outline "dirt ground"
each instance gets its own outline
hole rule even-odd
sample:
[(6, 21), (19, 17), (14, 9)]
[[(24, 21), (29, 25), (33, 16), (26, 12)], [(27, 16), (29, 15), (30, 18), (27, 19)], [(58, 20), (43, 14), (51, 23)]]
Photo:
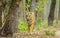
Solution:
[(56, 32), (55, 36), (47, 36), (44, 31), (44, 30), (35, 31), (33, 34), (29, 34), (28, 32), (22, 33), (23, 32), (14, 33), (12, 37), (1, 37), (0, 35), (0, 38), (60, 38), (60, 21), (58, 25), (59, 26), (55, 29), (56, 31)]
[(56, 31), (56, 35), (54, 36), (47, 36), (44, 31), (38, 31), (32, 34), (26, 33), (20, 34), (22, 33), (15, 33), (13, 37), (14, 38), (60, 38), (60, 31)]
[(14, 33), (12, 37), (1, 37), (0, 35), (0, 38), (60, 38), (60, 29), (58, 29), (60, 28), (56, 29), (56, 35), (54, 36), (47, 36), (43, 30), (36, 31), (32, 34), (27, 33), (29, 32), (21, 33), (23, 32), (19, 33)]
[(55, 36), (47, 36), (44, 31), (44, 30), (35, 31), (33, 34), (29, 34), (28, 32), (24, 33), (15, 33), (13, 36), (13, 38), (60, 38), (60, 22), (59, 22), (57, 27), (55, 28), (56, 32)]

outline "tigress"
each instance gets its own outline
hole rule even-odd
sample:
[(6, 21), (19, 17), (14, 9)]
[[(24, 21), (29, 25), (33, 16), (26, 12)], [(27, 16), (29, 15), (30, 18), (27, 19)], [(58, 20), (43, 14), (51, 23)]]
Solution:
[(30, 33), (32, 33), (34, 28), (35, 19), (35, 15), (34, 12), (26, 12), (26, 20), (28, 24), (28, 29)]

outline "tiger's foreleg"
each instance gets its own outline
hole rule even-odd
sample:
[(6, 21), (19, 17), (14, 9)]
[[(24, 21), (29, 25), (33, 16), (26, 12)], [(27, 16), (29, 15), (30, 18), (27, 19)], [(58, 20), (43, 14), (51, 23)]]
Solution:
[(32, 34), (34, 28), (34, 24), (33, 23), (30, 27), (30, 34)]

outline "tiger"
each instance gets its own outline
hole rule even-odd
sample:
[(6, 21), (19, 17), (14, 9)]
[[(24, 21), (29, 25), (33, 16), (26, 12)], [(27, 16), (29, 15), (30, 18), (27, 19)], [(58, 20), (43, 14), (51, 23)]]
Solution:
[(35, 16), (34, 12), (26, 12), (26, 19), (28, 26), (28, 30), (30, 33), (31, 34), (32, 34), (34, 27), (35, 20)]

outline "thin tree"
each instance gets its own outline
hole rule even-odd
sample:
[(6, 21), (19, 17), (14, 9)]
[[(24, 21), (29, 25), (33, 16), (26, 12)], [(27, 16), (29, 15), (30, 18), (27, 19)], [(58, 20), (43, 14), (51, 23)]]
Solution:
[(48, 19), (48, 25), (51, 25), (52, 27), (54, 18), (54, 13), (56, 2), (56, 0), (51, 0), (50, 12)]
[(0, 0), (0, 27), (2, 27), (2, 17), (3, 5), (2, 0)]

